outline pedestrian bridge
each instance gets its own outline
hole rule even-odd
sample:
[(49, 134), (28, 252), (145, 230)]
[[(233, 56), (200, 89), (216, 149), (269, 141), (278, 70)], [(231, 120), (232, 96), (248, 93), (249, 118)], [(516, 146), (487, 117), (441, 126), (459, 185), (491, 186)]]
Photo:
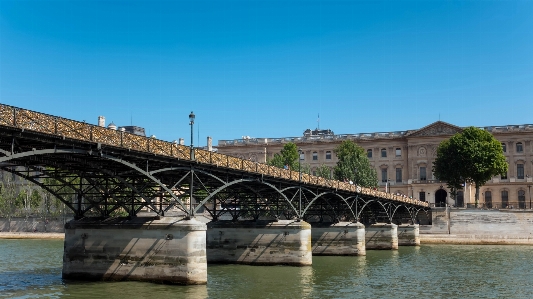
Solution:
[[(128, 260), (124, 250), (131, 250), (140, 243), (131, 244), (135, 229), (141, 229), (144, 235), (151, 230), (167, 232), (154, 243), (142, 245), (141, 256), (146, 257), (146, 252), (176, 239), (180, 240), (176, 248), (180, 254), (169, 262), (167, 256), (140, 264), (136, 262), (134, 267), (144, 269), (160, 262), (166, 265), (176, 263), (182, 273), (174, 283), (202, 283), (205, 272), (201, 261), (183, 263), (183, 255), (191, 258), (191, 247), (183, 245), (192, 242), (205, 249), (215, 251), (220, 255), (236, 255), (223, 250), (227, 240), (223, 235), (231, 235), (231, 240), (236, 240), (245, 229), (253, 234), (245, 245), (235, 243), (230, 246), (243, 249), (249, 259), (238, 257), (245, 263), (269, 264), (277, 259), (277, 263), (303, 265), (310, 263), (311, 252), (305, 246), (311, 227), (335, 227), (344, 236), (374, 223), (386, 225), (415, 224), (419, 216), (429, 211), (428, 203), (347, 183), (274, 167), (172, 142), (168, 142), (6, 105), (0, 104), (0, 169), (35, 183), (60, 200), (74, 213), (76, 220), (68, 223), (65, 242), (64, 275), (71, 278), (88, 277), (102, 278), (101, 263), (90, 273), (79, 270), (83, 267), (75, 261), (87, 261), (91, 236), (97, 235), (98, 250), (102, 250), (102, 240), (114, 240), (115, 244), (125, 243), (107, 251), (118, 253), (108, 266), (115, 270), (103, 278), (113, 279), (119, 268), (124, 268), (131, 279), (142, 279), (143, 275), (131, 276), (133, 260)], [(270, 250), (272, 245), (289, 242), (297, 254), (285, 256), (292, 249)], [(276, 231), (266, 246), (256, 239), (257, 235), (265, 235), (263, 230)], [(214, 236), (207, 228), (207, 242), (205, 238), (205, 223), (194, 218), (200, 215), (210, 223)], [(233, 262), (225, 256), (213, 261), (217, 254), (212, 254), (211, 261)], [(296, 239), (289, 239), (287, 229), (296, 231)], [(125, 236), (124, 241), (117, 240), (117, 231)], [(273, 258), (265, 260), (266, 247)]]

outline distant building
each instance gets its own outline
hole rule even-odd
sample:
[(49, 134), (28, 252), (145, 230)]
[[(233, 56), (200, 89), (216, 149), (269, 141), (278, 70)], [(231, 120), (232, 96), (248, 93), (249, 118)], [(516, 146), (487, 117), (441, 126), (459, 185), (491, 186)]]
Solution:
[[(126, 132), (137, 135), (146, 137), (145, 130), (144, 128), (136, 126), (125, 126), (117, 127), (112, 121), (107, 127), (109, 129), (117, 130)], [(99, 116), (98, 119), (98, 126), (102, 127), (106, 127), (105, 125), (105, 117), (103, 116)]]
[[(300, 158), (303, 163), (309, 164), (313, 173), (323, 164), (333, 169), (337, 162), (334, 150), (343, 140), (352, 140), (365, 149), (370, 162), (377, 172), (380, 190), (411, 196), (438, 206), (453, 205), (461, 207), (471, 206), (474, 202), (475, 186), (468, 184), (458, 194), (455, 200), (451, 198), (445, 182), (437, 181), (432, 172), (432, 167), (436, 157), (436, 150), (441, 141), (447, 139), (456, 133), (461, 132), (462, 128), (442, 121), (438, 121), (420, 129), (390, 132), (344, 134), (336, 135), (330, 130), (306, 130), (302, 137), (260, 138), (251, 138), (231, 140), (219, 140), (217, 148), (220, 153), (264, 163), (276, 153), (279, 153), (285, 143), (293, 142), (305, 152)], [(502, 148), (509, 164), (509, 169), (507, 175), (494, 177), (480, 189), (480, 203), (483, 208), (530, 208), (533, 167), (533, 125), (508, 125), (506, 126), (493, 126), (484, 128), (502, 143)]]

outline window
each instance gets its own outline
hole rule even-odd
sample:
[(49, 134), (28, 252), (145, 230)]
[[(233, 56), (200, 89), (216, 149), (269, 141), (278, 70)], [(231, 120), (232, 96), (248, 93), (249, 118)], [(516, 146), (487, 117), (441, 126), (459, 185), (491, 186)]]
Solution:
[(520, 209), (524, 209), (526, 208), (525, 199), (525, 191), (523, 190), (519, 190), (518, 193), (518, 204)]
[(300, 154), (300, 160), (305, 160), (305, 154), (306, 153), (302, 152)]
[(523, 144), (521, 142), (517, 142), (519, 143), (516, 143), (516, 152), (518, 153), (523, 152)]
[(524, 179), (524, 164), (517, 164), (517, 178), (520, 179)]
[(501, 143), (503, 152), (505, 153), (506, 151), (506, 144), (505, 143)]
[(501, 176), (502, 181), (504, 179), (507, 179), (507, 173), (503, 174)]
[(331, 151), (326, 151), (326, 158), (325, 156), (326, 160), (331, 160)]
[(457, 191), (456, 200), (456, 206), (459, 207), (463, 207), (464, 205), (464, 195), (463, 191)]
[(426, 167), (420, 167), (420, 180), (426, 180)]
[(501, 192), (502, 208), (508, 208), (509, 203), (508, 202), (508, 191), (504, 190), (502, 191)]
[(312, 173), (313, 176), (316, 176), (316, 170), (313, 170)]
[(490, 209), (491, 207), (492, 209), (492, 196), (491, 191), (486, 191), (485, 194), (485, 207)]
[(419, 192), (419, 199), (420, 201), (424, 201), (424, 202), (426, 201), (425, 196), (425, 192)]
[(385, 168), (381, 170), (382, 178), (382, 182), (387, 182), (387, 169)]
[(397, 148), (396, 147), (395, 152), (396, 157), (401, 157), (401, 148)]
[(387, 152), (385, 148), (381, 149), (381, 157), (387, 157)]
[(317, 152), (313, 152), (312, 160), (318, 160), (318, 153)]
[(396, 182), (401, 183), (402, 181), (402, 169), (400, 168), (396, 168)]
[(368, 149), (367, 152), (367, 156), (368, 158), (372, 158), (372, 149)]

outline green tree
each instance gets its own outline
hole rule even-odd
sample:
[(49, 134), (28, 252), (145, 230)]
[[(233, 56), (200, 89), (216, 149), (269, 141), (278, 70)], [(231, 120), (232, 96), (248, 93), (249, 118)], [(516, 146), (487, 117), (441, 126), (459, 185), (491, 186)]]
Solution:
[(325, 165), (326, 164), (321, 164), (316, 170), (316, 174), (319, 178), (320, 177), (327, 179), (332, 179), (333, 177), (332, 178), (331, 168)]
[(351, 140), (344, 140), (334, 151), (337, 156), (338, 160), (337, 164), (334, 169), (334, 177), (338, 180), (351, 180), (355, 184), (366, 187), (377, 187), (377, 174), (374, 168), (371, 166), (364, 149)]
[(280, 153), (276, 153), (272, 159), (267, 162), (267, 164), (281, 168), (288, 166), (290, 170), (298, 171), (299, 167), (299, 155), (297, 146), (294, 143), (290, 142), (285, 144), (283, 148)]
[(433, 171), (436, 177), (440, 180), (447, 181), (448, 186), (454, 191), (461, 187), (461, 183), (466, 181), (475, 183), (476, 188), (475, 197), (475, 204), (477, 208), (479, 197), (479, 188), (494, 176), (500, 174), (506, 174), (508, 167), (502, 148), (501, 143), (497, 140), (487, 131), (474, 127), (468, 127), (461, 132), (456, 134), (449, 139), (440, 143), (437, 152), (437, 156), (433, 166)]

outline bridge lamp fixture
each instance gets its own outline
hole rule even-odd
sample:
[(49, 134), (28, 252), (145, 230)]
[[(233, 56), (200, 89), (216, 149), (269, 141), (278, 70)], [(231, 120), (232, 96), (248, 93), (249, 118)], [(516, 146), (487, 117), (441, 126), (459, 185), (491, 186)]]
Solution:
[(195, 117), (195, 115), (192, 110), (191, 113), (189, 115), (190, 124), (191, 128), (191, 137), (190, 154), (190, 158), (191, 160), (195, 160), (194, 154), (193, 143), (193, 128)]

